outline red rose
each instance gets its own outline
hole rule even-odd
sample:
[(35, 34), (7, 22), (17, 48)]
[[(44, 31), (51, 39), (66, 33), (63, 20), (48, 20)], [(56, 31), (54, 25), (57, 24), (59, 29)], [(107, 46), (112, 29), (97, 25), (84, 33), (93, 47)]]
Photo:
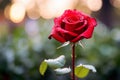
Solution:
[(95, 19), (90, 17), (91, 16), (88, 16), (78, 11), (74, 10), (67, 10), (59, 17), (54, 19), (54, 27), (53, 25), (52, 31), (49, 37), (50, 40), (52, 36), (54, 38), (57, 40), (62, 43), (66, 42), (67, 41), (74, 42), (74, 43), (84, 38), (85, 38), (87, 39), (92, 37), (92, 35), (94, 28), (96, 25), (97, 24)]

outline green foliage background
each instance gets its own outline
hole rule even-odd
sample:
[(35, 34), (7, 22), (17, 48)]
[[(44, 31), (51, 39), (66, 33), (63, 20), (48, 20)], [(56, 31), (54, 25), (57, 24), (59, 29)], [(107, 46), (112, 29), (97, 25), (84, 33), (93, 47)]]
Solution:
[[(33, 32), (31, 32), (32, 36), (29, 35), (24, 26), (25, 25), (13, 25), (16, 26), (11, 29), (12, 28), (7, 28), (8, 30), (3, 34), (5, 35), (1, 34), (0, 41), (0, 80), (62, 80), (62, 79), (66, 80), (70, 80), (70, 74), (65, 75), (61, 76), (56, 75), (50, 68), (48, 68), (46, 74), (45, 72), (45, 76), (40, 75), (39, 70), (39, 66), (44, 59), (55, 58), (61, 55), (65, 55), (67, 60), (65, 66), (67, 67), (71, 65), (71, 52), (70, 45), (59, 49), (55, 49), (61, 45), (62, 44), (53, 39), (52, 40), (48, 40), (47, 36), (48, 37), (50, 33), (53, 24), (53, 20), (47, 20), (41, 19), (37, 21), (32, 20), (34, 21), (32, 22), (37, 24), (37, 28), (38, 34), (36, 34)], [(120, 79), (118, 75), (120, 74), (120, 60), (119, 56), (120, 48), (119, 44), (120, 40), (119, 36), (120, 30), (117, 26), (111, 30), (108, 29), (103, 23), (98, 20), (98, 24), (91, 39), (87, 40), (86, 39), (82, 41), (84, 45), (84, 50), (81, 46), (77, 45), (76, 48), (76, 65), (81, 63), (86, 64), (90, 64), (95, 66), (97, 70), (97, 73), (91, 73), (84, 79), (87, 80), (118, 80)], [(12, 25), (12, 23), (9, 24)], [(37, 35), (37, 40), (36, 38)]]

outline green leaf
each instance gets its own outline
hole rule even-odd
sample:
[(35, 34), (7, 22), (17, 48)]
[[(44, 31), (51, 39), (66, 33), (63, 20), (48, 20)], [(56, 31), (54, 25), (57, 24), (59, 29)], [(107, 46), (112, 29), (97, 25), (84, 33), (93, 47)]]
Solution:
[(79, 78), (83, 78), (87, 76), (89, 72), (89, 69), (86, 68), (82, 66), (79, 66), (75, 68), (75, 75)]
[(51, 67), (54, 68), (59, 68), (64, 66), (65, 62), (65, 56), (63, 55), (59, 56), (58, 58), (54, 59), (43, 60)]
[(72, 71), (71, 70), (70, 68), (59, 68), (54, 70), (56, 73), (57, 74), (61, 75), (66, 74)]
[(79, 78), (83, 78), (87, 76), (90, 70), (93, 70), (91, 71), (96, 72), (96, 68), (95, 70), (94, 66), (90, 65), (83, 65), (81, 64), (76, 67), (75, 68), (75, 75)]
[(40, 66), (39, 69), (39, 70), (41, 74), (41, 75), (45, 75), (44, 74), (46, 71), (48, 64), (44, 61), (43, 61)]

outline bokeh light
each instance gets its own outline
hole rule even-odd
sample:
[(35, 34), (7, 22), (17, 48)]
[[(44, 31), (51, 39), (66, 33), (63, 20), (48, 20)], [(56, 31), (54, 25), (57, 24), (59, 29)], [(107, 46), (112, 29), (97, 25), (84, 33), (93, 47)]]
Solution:
[(13, 22), (18, 23), (22, 21), (24, 19), (25, 15), (25, 8), (22, 4), (16, 3), (12, 5), (10, 9), (10, 18)]
[(87, 1), (88, 0), (78, 0), (78, 2), (75, 8), (78, 10), (79, 10), (89, 15), (93, 12), (88, 8)]
[[(25, 16), (29, 17), (29, 18), (34, 20), (36, 19), (40, 19), (38, 18), (43, 17), (45, 19), (52, 19), (59, 16), (67, 9), (76, 9), (85, 13), (89, 15), (92, 15), (90, 14), (94, 11), (97, 11), (101, 9), (102, 5), (102, 0), (12, 0), (12, 4), (9, 5), (5, 8), (4, 13), (6, 18), (11, 20), (12, 22), (17, 23), (18, 23), (24, 20)], [(114, 0), (116, 1), (118, 0)], [(28, 15), (25, 15), (26, 14)]]
[(28, 7), (26, 11), (27, 12), (27, 16), (31, 19), (39, 19), (40, 18), (40, 14), (38, 8), (39, 7), (35, 5), (37, 4), (33, 5), (32, 7)]
[(7, 19), (9, 19), (15, 23), (19, 23), (20, 22), (24, 19), (26, 15), (25, 14), (27, 14), (27, 16), (31, 19), (35, 20), (36, 19), (40, 19), (38, 18), (43, 17), (45, 19), (52, 19), (59, 16), (67, 9), (76, 9), (82, 11), (87, 14), (90, 15), (93, 11), (97, 11), (101, 9), (102, 5), (102, 0), (12, 0), (12, 2), (11, 6), (6, 7), (4, 13)]
[(102, 5), (102, 0), (87, 0), (87, 4), (88, 8), (92, 11), (97, 11), (101, 9)]
[(25, 6), (26, 7), (30, 5), (31, 4), (32, 6), (32, 3), (30, 3), (35, 1), (31, 0), (12, 0), (13, 3), (19, 3)]
[(76, 0), (46, 0), (44, 1), (40, 1), (39, 0), (38, 5), (41, 5), (39, 7), (40, 11), (40, 15), (44, 18), (46, 19), (50, 19), (54, 17), (56, 17), (60, 15), (65, 11), (63, 10), (70, 9), (74, 9), (75, 3), (76, 5)]
[(116, 8), (120, 9), (120, 0), (110, 0), (111, 4)]
[(9, 12), (10, 14), (10, 7), (12, 6), (9, 5), (7, 6), (6, 7), (4, 11), (4, 14), (7, 19), (11, 18), (10, 17)]

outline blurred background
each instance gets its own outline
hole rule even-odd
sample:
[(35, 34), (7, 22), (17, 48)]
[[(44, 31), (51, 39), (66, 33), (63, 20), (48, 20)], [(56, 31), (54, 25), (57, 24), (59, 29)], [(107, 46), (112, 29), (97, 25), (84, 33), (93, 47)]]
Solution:
[(83, 49), (79, 46), (76, 47), (76, 65), (81, 63), (86, 64), (90, 64), (95, 66), (97, 70), (97, 73), (91, 73), (84, 79), (78, 79), (81, 80), (120, 80), (120, 0), (0, 0), (0, 80), (71, 80), (70, 78), (70, 74), (59, 76), (54, 73), (51, 68), (48, 68), (46, 74), (45, 72), (45, 76), (41, 76), (39, 72), (39, 66), (40, 64), (44, 59), (55, 58), (59, 56), (64, 54), (66, 57), (66, 63), (65, 67), (67, 67), (71, 65), (71, 51), (70, 46), (65, 47), (57, 50), (56, 48), (60, 46), (62, 44), (52, 39), (53, 40), (48, 40), (48, 35), (50, 34), (52, 26), (53, 26), (53, 20), (54, 18), (59, 16), (67, 9), (76, 9), (81, 11), (96, 18), (98, 23), (97, 27), (95, 29), (93, 37), (91, 39), (82, 41), (85, 47), (85, 49)]

